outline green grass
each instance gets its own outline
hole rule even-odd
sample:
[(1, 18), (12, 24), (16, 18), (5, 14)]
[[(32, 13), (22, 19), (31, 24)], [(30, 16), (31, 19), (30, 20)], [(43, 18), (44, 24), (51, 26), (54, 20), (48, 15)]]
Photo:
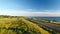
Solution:
[(26, 19), (19, 17), (21, 18), (0, 18), (0, 34), (49, 34), (48, 31), (46, 31), (40, 27), (38, 25), (31, 22), (27, 20), (24, 20)]

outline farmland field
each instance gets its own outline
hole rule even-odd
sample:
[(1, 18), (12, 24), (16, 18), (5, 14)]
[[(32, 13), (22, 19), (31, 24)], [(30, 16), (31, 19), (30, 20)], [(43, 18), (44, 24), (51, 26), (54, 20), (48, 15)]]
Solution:
[[(0, 34), (54, 34), (52, 33), (56, 34), (60, 34), (60, 33), (52, 29), (47, 27), (48, 26), (44, 26), (41, 24), (36, 23), (38, 22), (33, 22), (38, 20), (40, 22), (42, 22), (42, 21), (40, 21), (40, 20), (36, 18), (32, 18), (22, 17), (18, 16), (20, 17), (13, 17), (9, 16), (11, 17), (0, 17)], [(45, 22), (44, 20), (43, 23), (44, 22)], [(31, 21), (32, 20), (34, 21)], [(47, 31), (47, 29), (48, 29), (48, 30)], [(49, 30), (50, 30), (50, 31), (49, 32)]]

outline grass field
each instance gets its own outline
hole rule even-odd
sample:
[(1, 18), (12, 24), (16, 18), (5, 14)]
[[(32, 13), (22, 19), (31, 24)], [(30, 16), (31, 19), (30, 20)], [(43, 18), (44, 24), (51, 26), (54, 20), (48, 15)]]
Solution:
[(21, 18), (0, 18), (0, 34), (49, 34), (49, 32), (41, 28), (41, 27), (34, 23), (24, 19), (25, 18), (19, 17)]
[[(56, 31), (49, 27), (39, 24), (36, 23), (38, 22), (34, 23), (36, 22), (32, 22), (35, 21), (39, 21), (39, 23), (41, 22), (42, 23), (46, 23), (44, 24), (49, 23), (59, 25), (60, 25), (60, 22), (56, 23), (58, 21), (50, 20), (42, 19), (36, 18), (32, 18), (20, 16), (0, 16), (0, 34), (54, 34), (52, 33), (56, 34), (60, 34), (60, 33)], [(32, 21), (30, 20), (34, 20)]]

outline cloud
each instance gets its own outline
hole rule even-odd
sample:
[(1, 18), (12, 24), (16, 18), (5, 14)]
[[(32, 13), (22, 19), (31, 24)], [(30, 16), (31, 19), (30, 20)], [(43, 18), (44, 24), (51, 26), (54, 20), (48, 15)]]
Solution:
[(35, 11), (37, 12), (25, 11), (11, 10), (0, 10), (0, 15), (6, 15), (17, 16), (60, 16), (60, 12), (58, 11), (52, 11), (54, 12), (50, 11), (42, 12), (41, 11), (39, 12)]

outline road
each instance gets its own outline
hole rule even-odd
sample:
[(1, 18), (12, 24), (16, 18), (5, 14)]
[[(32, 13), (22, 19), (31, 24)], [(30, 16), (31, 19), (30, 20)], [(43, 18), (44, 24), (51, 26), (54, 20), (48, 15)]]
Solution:
[(49, 23), (43, 23), (38, 21), (26, 19), (28, 20), (41, 25), (48, 27), (54, 30), (55, 31), (60, 33), (60, 25), (53, 24)]
[(60, 25), (57, 25), (49, 23), (42, 23), (37, 21), (33, 21), (39, 24), (44, 25), (44, 26), (49, 27), (59, 32), (60, 32)]

